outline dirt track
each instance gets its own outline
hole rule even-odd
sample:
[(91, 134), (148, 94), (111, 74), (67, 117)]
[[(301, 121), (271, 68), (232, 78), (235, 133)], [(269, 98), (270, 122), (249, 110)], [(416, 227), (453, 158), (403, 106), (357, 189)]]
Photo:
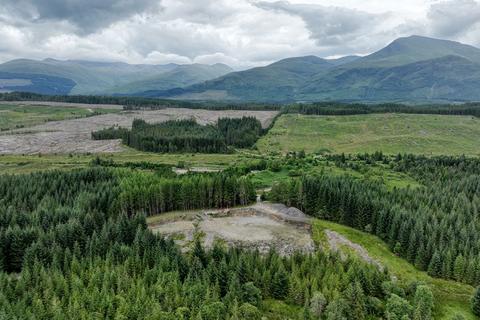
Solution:
[(233, 110), (221, 111), (184, 109), (178, 108), (168, 108), (163, 110), (149, 111), (134, 111), (100, 115), (86, 118), (50, 122), (28, 128), (12, 131), (7, 134), (0, 135), (0, 154), (77, 153), (86, 153), (119, 152), (124, 150), (119, 140), (113, 140), (95, 141), (91, 139), (91, 132), (116, 125), (129, 128), (134, 118), (140, 118), (152, 123), (176, 119), (195, 118), (199, 124), (214, 123), (219, 117), (228, 117), (232, 118), (246, 116), (254, 116), (261, 121), (262, 126), (266, 127), (270, 124), (277, 112), (267, 111), (249, 111)]

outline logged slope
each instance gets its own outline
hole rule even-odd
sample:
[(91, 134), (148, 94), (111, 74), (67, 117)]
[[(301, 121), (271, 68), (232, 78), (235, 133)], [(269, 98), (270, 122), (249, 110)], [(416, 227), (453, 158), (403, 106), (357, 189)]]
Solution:
[(179, 88), (191, 85), (197, 83), (213, 79), (224, 75), (233, 71), (230, 67), (224, 64), (205, 65), (201, 64), (194, 64), (190, 65), (181, 65), (169, 71), (148, 79), (134, 82), (112, 88), (107, 92), (118, 94), (133, 94), (139, 96), (153, 96), (157, 90), (166, 90), (174, 88)]
[[(243, 71), (231, 73), (216, 79), (192, 86), (180, 92), (176, 91), (174, 93), (180, 98), (202, 99), (211, 92), (216, 92), (220, 98), (225, 99), (254, 100), (290, 100), (294, 99), (297, 89), (309, 79), (313, 75), (334, 66), (327, 60), (312, 56), (305, 57), (288, 58), (264, 67), (259, 67)], [(166, 92), (165, 94), (168, 95), (173, 93)]]

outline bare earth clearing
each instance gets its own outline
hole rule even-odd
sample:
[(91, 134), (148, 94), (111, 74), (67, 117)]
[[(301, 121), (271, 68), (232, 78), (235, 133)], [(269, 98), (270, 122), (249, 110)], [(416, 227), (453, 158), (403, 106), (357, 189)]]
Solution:
[(276, 249), (281, 255), (290, 255), (296, 251), (311, 252), (315, 249), (310, 230), (310, 219), (300, 211), (293, 208), (288, 208), (282, 205), (262, 203), (247, 207), (231, 209), (184, 213), (179, 213), (168, 216), (162, 221), (150, 222), (149, 227), (153, 232), (162, 234), (173, 238), (184, 250), (188, 250), (190, 242), (193, 238), (196, 224), (199, 232), (204, 235), (203, 240), (205, 248), (211, 248), (215, 241), (225, 242), (228, 246), (238, 246), (251, 249), (257, 249), (262, 253), (266, 253), (272, 248)]
[(273, 111), (252, 111), (234, 110), (216, 111), (199, 109), (167, 108), (162, 110), (148, 111), (127, 111), (119, 113), (101, 115), (85, 118), (51, 122), (27, 128), (12, 131), (7, 134), (0, 135), (0, 154), (77, 153), (86, 153), (119, 152), (125, 150), (121, 144), (120, 140), (111, 140), (95, 141), (91, 139), (91, 132), (116, 125), (130, 129), (132, 122), (136, 118), (143, 119), (150, 123), (161, 122), (178, 119), (195, 118), (197, 122), (201, 124), (214, 123), (218, 118), (225, 117), (236, 118), (246, 116), (254, 116), (260, 121), (264, 127), (268, 127), (277, 113)]

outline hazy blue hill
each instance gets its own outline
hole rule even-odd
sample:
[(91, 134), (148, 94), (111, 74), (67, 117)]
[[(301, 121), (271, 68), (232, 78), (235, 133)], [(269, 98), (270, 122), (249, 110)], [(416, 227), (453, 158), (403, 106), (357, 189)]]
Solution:
[(33, 74), (24, 74), (0, 72), (0, 92), (19, 91), (23, 91), (41, 94), (54, 95), (67, 95), (76, 84), (75, 82), (69, 79), (59, 77)]
[(124, 63), (114, 63), (85, 61), (73, 60), (61, 61), (53, 59), (46, 59), (41, 61), (25, 59), (16, 59), (0, 65), (0, 71), (12, 73), (32, 74), (59, 77), (69, 79), (77, 83), (70, 93), (81, 94), (94, 93), (103, 91), (113, 86), (142, 79), (151, 76), (171, 70), (175, 66), (169, 65), (131, 65)]
[(294, 98), (296, 93), (297, 88), (303, 84), (313, 75), (319, 72), (327, 69), (333, 67), (331, 63), (324, 59), (319, 58), (315, 56), (307, 56), (303, 57), (299, 57), (284, 59), (264, 67), (258, 67), (243, 71), (230, 73), (222, 77), (199, 84), (193, 85), (184, 90), (185, 94), (178, 96), (181, 98), (201, 98), (209, 92), (220, 92), (223, 99), (260, 100), (289, 100)]
[(376, 52), (364, 57), (348, 56), (337, 59), (324, 59), (314, 56), (287, 58), (263, 67), (234, 72), (227, 66), (220, 64), (210, 66), (197, 64), (189, 65), (143, 65), (75, 60), (63, 61), (48, 59), (42, 61), (26, 60), (15, 60), (0, 65), (0, 71), (9, 76), (0, 79), (0, 90), (36, 90), (33, 92), (64, 92), (74, 94), (114, 94), (183, 99), (265, 101), (311, 101), (315, 100), (396, 101), (454, 100), (459, 101), (480, 100), (479, 87), (480, 49), (457, 42), (417, 36), (412, 36), (398, 39)]
[(176, 88), (180, 88), (204, 81), (216, 78), (224, 75), (233, 71), (233, 69), (224, 64), (205, 65), (203, 64), (193, 64), (191, 65), (181, 65), (174, 68), (169, 71), (165, 72), (153, 77), (146, 79), (129, 83), (111, 88), (106, 92), (116, 94), (129, 94), (142, 95), (145, 91), (166, 90)]

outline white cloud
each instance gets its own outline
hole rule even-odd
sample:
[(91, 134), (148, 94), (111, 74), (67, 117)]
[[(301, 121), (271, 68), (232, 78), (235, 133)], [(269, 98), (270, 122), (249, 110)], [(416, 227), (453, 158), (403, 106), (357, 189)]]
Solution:
[(480, 2), (473, 0), (451, 0), (447, 1), (443, 1), (433, 4), (428, 11), (428, 15), (430, 31), (435, 36), (467, 41), (476, 44), (480, 43)]
[(280, 2), (272, 0), (108, 0), (104, 1), (90, 0), (3, 0), (0, 9), (0, 61), (22, 57), (38, 59), (49, 57), (60, 59), (114, 60), (135, 63), (225, 63), (238, 68), (266, 64), (285, 57), (305, 55), (336, 56), (351, 54), (365, 54), (379, 49), (398, 37), (419, 34), (443, 37), (478, 45), (480, 41), (480, 6), (477, 0), (401, 0), (293, 0)]

